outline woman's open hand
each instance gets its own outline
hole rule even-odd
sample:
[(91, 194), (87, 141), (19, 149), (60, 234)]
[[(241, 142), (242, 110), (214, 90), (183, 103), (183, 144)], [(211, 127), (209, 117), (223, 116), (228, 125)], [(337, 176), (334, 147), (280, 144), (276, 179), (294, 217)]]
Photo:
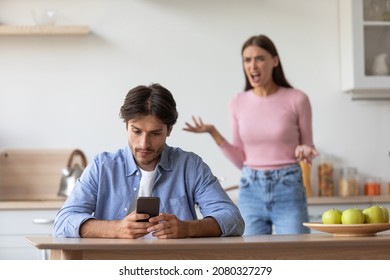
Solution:
[(199, 117), (197, 118), (193, 116), (192, 118), (193, 122), (193, 124), (191, 124), (187, 122), (185, 122), (186, 127), (183, 128), (183, 130), (196, 133), (211, 133), (214, 128), (214, 126), (209, 124), (204, 124), (201, 118)]

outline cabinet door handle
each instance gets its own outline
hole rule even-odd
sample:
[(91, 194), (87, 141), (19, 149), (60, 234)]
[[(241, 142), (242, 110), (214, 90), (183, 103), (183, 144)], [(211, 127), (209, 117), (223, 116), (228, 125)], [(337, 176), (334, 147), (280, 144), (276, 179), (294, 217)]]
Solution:
[(33, 219), (32, 222), (35, 224), (52, 224), (54, 223), (54, 219), (49, 219), (39, 218), (35, 218), (37, 219)]

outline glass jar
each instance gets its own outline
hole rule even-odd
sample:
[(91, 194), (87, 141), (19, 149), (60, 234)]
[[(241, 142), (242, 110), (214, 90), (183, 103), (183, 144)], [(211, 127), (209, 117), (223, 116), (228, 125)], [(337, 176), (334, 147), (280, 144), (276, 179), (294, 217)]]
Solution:
[(359, 184), (358, 173), (357, 168), (353, 167), (346, 167), (341, 169), (341, 172), (339, 182), (339, 196), (345, 197), (350, 196), (355, 196), (359, 195)]
[(334, 190), (333, 169), (333, 165), (332, 158), (329, 156), (325, 155), (321, 155), (319, 159), (320, 161), (317, 167), (318, 181), (318, 186), (319, 196), (333, 196), (334, 194)]
[(364, 194), (367, 195), (380, 195), (381, 183), (379, 178), (367, 178), (364, 187)]

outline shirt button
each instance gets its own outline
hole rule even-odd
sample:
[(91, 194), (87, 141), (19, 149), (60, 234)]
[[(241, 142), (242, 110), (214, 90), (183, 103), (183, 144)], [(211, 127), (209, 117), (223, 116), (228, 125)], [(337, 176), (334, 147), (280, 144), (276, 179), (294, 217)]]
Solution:
[(135, 188), (133, 188), (134, 191), (138, 191), (137, 190), (136, 186)]
[(136, 172), (136, 175), (139, 176), (139, 172)]
[(128, 211), (128, 208), (124, 208), (123, 211), (126, 212)]

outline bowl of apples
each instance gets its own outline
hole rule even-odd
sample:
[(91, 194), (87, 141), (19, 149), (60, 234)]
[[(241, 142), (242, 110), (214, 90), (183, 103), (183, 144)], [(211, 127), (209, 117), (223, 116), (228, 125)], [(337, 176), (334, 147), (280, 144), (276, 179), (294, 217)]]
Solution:
[(322, 223), (318, 222), (316, 223), (303, 223), (303, 225), (312, 229), (333, 234), (333, 236), (374, 236), (379, 232), (385, 231), (390, 229), (389, 216), (389, 211), (386, 207), (379, 205), (376, 205), (363, 209), (356, 207), (341, 210), (333, 208), (326, 211), (322, 214)]

